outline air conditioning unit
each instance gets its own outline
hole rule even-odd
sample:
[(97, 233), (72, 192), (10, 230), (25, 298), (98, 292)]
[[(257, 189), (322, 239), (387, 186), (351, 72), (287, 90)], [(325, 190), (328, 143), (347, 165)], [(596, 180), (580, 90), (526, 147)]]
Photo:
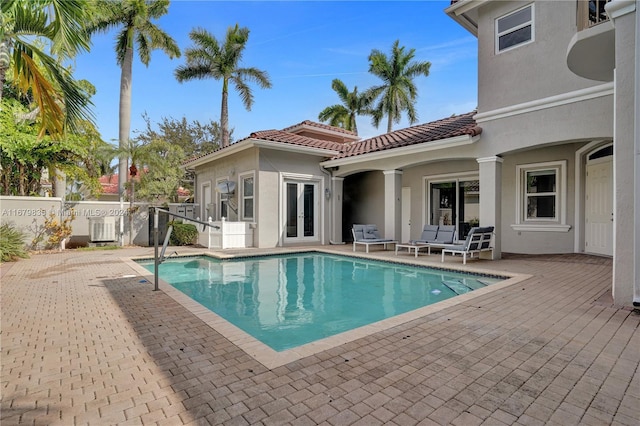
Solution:
[(108, 242), (116, 240), (115, 223), (115, 217), (101, 217), (97, 218), (89, 218), (90, 232), (90, 242)]

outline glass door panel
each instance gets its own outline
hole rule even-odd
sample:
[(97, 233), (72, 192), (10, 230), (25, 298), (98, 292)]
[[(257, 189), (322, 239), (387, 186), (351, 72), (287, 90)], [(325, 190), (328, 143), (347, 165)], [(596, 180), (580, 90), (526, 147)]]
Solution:
[(471, 228), (479, 225), (479, 181), (477, 180), (459, 181), (459, 205), (458, 216), (460, 220), (458, 227), (459, 230), (458, 235), (459, 239), (466, 239), (468, 233)]
[(286, 186), (287, 199), (286, 228), (286, 236), (290, 238), (297, 237), (298, 235), (298, 185), (294, 183), (287, 183)]
[(456, 181), (452, 182), (431, 183), (431, 224), (436, 225), (454, 225), (456, 220)]
[(304, 237), (311, 237), (315, 235), (315, 216), (314, 212), (315, 196), (315, 184), (305, 184), (303, 192), (303, 198), (304, 210), (303, 215)]

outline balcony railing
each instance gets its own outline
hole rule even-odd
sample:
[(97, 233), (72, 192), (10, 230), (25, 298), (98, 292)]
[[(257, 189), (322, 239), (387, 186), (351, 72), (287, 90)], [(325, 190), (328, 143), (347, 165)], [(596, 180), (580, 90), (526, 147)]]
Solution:
[(604, 7), (610, 0), (577, 0), (577, 22), (579, 31), (589, 28), (609, 20), (609, 17), (606, 12)]

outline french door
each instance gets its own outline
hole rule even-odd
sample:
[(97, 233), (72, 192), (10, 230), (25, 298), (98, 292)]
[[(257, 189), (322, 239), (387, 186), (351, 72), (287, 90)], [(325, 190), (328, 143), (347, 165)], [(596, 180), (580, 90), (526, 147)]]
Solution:
[(295, 242), (318, 241), (318, 215), (319, 209), (318, 182), (313, 182), (285, 181), (285, 242)]

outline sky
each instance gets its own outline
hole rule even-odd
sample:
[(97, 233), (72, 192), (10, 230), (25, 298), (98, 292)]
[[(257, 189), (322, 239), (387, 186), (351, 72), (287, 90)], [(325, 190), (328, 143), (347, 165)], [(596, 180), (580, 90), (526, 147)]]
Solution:
[[(415, 49), (415, 61), (431, 61), (430, 76), (416, 78), (418, 124), (471, 111), (477, 107), (477, 39), (443, 12), (451, 1), (240, 1), (172, 0), (168, 13), (154, 23), (175, 40), (181, 50), (194, 46), (188, 35), (193, 28), (204, 28), (220, 40), (224, 38), (227, 28), (236, 24), (251, 30), (240, 66), (259, 68), (267, 72), (272, 82), (272, 89), (262, 89), (253, 83), (254, 104), (251, 111), (246, 110), (234, 89), (229, 91), (229, 123), (236, 141), (247, 137), (254, 131), (284, 128), (307, 120), (318, 121), (318, 115), (326, 106), (342, 103), (330, 86), (333, 79), (340, 78), (350, 91), (357, 85), (359, 93), (382, 81), (368, 72), (368, 57), (373, 48), (389, 54), (395, 39), (408, 49)], [(220, 120), (222, 81), (211, 79), (178, 82), (174, 76), (175, 68), (185, 64), (184, 56), (171, 60), (163, 51), (155, 50), (147, 68), (136, 58), (133, 65), (131, 131), (132, 139), (146, 128), (143, 115), (147, 115), (154, 127), (164, 118), (204, 123)], [(93, 36), (91, 52), (78, 55), (73, 64), (75, 78), (89, 80), (98, 92), (92, 99), (98, 129), (105, 141), (117, 144), (120, 73), (114, 50), (116, 32)], [(386, 117), (377, 129), (371, 123), (370, 117), (358, 116), (358, 134), (363, 138), (372, 137), (386, 132)], [(394, 125), (393, 130), (411, 126), (405, 116), (400, 123)]]

